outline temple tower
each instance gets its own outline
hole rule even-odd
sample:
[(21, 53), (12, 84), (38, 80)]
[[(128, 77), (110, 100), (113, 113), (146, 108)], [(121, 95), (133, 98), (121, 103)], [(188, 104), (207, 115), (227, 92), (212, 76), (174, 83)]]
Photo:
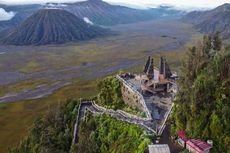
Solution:
[(146, 72), (148, 79), (149, 77), (149, 81), (150, 80), (154, 78), (154, 63), (153, 58), (152, 58), (147, 70), (147, 74)]
[(143, 69), (144, 75), (145, 73), (148, 78), (150, 80), (154, 78), (154, 63), (153, 58), (152, 58), (149, 56), (146, 63), (144, 67), (144, 71)]
[(146, 75), (150, 62), (150, 56), (149, 56), (143, 70), (143, 71)]
[(159, 74), (163, 75), (165, 79), (169, 78), (172, 74), (170, 69), (166, 61), (166, 58), (165, 60), (162, 56), (160, 59), (159, 72)]

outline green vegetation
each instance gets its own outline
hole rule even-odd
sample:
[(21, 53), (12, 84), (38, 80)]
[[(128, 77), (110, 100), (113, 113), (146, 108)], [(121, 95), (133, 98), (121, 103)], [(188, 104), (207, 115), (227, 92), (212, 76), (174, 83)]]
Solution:
[(81, 123), (80, 130), (80, 138), (79, 143), (75, 152), (80, 153), (126, 153), (124, 152), (131, 153), (143, 153), (147, 148), (147, 147), (151, 142), (150, 137), (145, 134), (143, 129), (142, 129), (136, 125), (129, 124), (115, 119), (105, 115), (95, 117), (88, 113), (85, 121)]
[(183, 65), (182, 70), (179, 81), (180, 90), (177, 97), (175, 108), (173, 114), (174, 123), (171, 129), (175, 132), (179, 130), (186, 130), (190, 138), (201, 138), (205, 140), (211, 139), (214, 143), (214, 147), (211, 151), (217, 153), (222, 152), (226, 152), (230, 150), (230, 125), (229, 127), (230, 119), (230, 72), (230, 50), (226, 50), (221, 48), (221, 41), (218, 33), (213, 36), (204, 36), (203, 43), (201, 43), (195, 47), (193, 47), (189, 50), (186, 61)]
[(189, 153), (189, 151), (188, 150), (184, 150), (179, 153)]
[(151, 141), (148, 135), (144, 134), (144, 130), (137, 126), (119, 121), (108, 116), (94, 116), (88, 113), (85, 121), (81, 123), (80, 128), (79, 136), (80, 140), (77, 146), (72, 146), (73, 130), (79, 105), (79, 102), (75, 100), (69, 100), (64, 104), (59, 104), (51, 109), (50, 108), (43, 118), (38, 118), (34, 121), (33, 126), (30, 131), (28, 136), (21, 142), (19, 146), (11, 150), (10, 149), (10, 153), (38, 153), (42, 152), (55, 153), (66, 153), (70, 152), (75, 153), (95, 153), (99, 152), (103, 153), (112, 152), (130, 152), (143, 153), (147, 147), (147, 145), (151, 143)]
[(10, 153), (38, 153), (42, 152), (53, 153), (64, 153), (69, 152), (72, 141), (73, 129), (78, 108), (79, 104), (79, 102), (74, 100), (69, 100), (65, 105), (61, 105), (61, 104), (54, 108), (49, 110), (46, 115), (42, 118), (37, 118), (34, 122), (33, 126), (30, 131), (30, 133), (26, 139), (22, 141), (20, 145), (16, 148), (11, 150)]
[(28, 62), (25, 66), (26, 67), (22, 67), (22, 68), (18, 70), (21, 72), (27, 73), (35, 71), (38, 71), (40, 67), (39, 63), (37, 62), (39, 61), (37, 61), (32, 60)]
[(114, 76), (110, 76), (98, 82), (98, 87), (99, 93), (97, 97), (97, 103), (105, 107), (116, 110), (123, 110), (127, 112), (141, 117), (145, 117), (145, 113), (138, 110), (138, 108), (131, 107), (124, 102), (122, 96), (121, 89), (122, 83)]
[(121, 88), (122, 84), (116, 77), (112, 76), (111, 77), (107, 77), (98, 83), (98, 88), (100, 92), (99, 93), (97, 97), (97, 102), (102, 105), (117, 110), (115, 109), (120, 109), (124, 107), (125, 104), (122, 98)]

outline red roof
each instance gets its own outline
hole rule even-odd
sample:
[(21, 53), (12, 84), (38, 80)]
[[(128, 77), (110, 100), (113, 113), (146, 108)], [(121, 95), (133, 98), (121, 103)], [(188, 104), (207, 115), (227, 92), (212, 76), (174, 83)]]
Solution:
[(187, 140), (188, 142), (188, 138), (186, 136), (185, 131), (179, 131), (178, 133), (178, 137), (182, 139), (182, 140), (186, 142)]
[(185, 143), (190, 146), (199, 152), (208, 150), (212, 148), (213, 147), (209, 144), (201, 140), (196, 139), (193, 139), (189, 140)]

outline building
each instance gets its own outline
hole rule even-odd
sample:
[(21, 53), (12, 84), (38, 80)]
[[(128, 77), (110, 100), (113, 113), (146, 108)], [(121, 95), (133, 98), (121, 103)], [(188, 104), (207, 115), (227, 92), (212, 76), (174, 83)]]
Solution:
[(163, 57), (160, 58), (159, 71), (155, 70), (154, 69), (154, 62), (153, 58), (148, 57), (147, 61), (144, 67), (143, 72), (140, 76), (141, 86), (142, 92), (147, 94), (155, 94), (156, 92), (160, 92), (164, 91), (168, 92), (170, 87), (171, 86), (170, 81), (172, 74), (170, 69), (166, 61)]
[(179, 131), (177, 134), (177, 140), (178, 144), (184, 148), (186, 148), (189, 152), (194, 153), (209, 153), (209, 152), (212, 147), (212, 142), (211, 140), (207, 141), (210, 143), (207, 143), (201, 140), (195, 139), (188, 139), (186, 136), (185, 131)]
[(166, 144), (153, 144), (155, 145), (150, 145), (148, 146), (149, 150), (149, 153), (170, 153), (170, 150), (168, 145)]
[(201, 140), (195, 139), (191, 139), (187, 141), (186, 144), (186, 148), (189, 152), (194, 153), (209, 153), (209, 152), (212, 147), (213, 146)]
[[(148, 118), (156, 120), (164, 124), (164, 120), (168, 117), (170, 111), (173, 105), (172, 98), (173, 100), (177, 91), (177, 86), (175, 82), (177, 76), (172, 74), (166, 61), (162, 56), (160, 59), (160, 64), (159, 69), (154, 67), (154, 61), (152, 57), (148, 57), (143, 69), (143, 73), (137, 74), (125, 73), (118, 75), (118, 79), (123, 82), (121, 89), (122, 96), (125, 103), (134, 108), (138, 109), (140, 111), (145, 112), (145, 114)], [(161, 128), (161, 126), (155, 128)]]
[(186, 144), (186, 143), (188, 140), (188, 138), (186, 136), (185, 131), (180, 131), (176, 134), (178, 134), (178, 139), (177, 140), (178, 144), (184, 148), (185, 148)]

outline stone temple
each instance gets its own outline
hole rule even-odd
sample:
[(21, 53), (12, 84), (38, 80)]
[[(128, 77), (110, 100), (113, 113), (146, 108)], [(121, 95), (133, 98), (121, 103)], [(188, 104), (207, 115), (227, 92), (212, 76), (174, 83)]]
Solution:
[(172, 81), (173, 77), (170, 69), (167, 63), (165, 58), (161, 57), (160, 60), (159, 66), (159, 70), (155, 69), (154, 68), (154, 62), (153, 58), (148, 57), (147, 61), (144, 67), (143, 72), (138, 79), (141, 81), (141, 85), (142, 93), (145, 94), (154, 94), (157, 92), (161, 92), (166, 91), (164, 92), (169, 92), (170, 86), (170, 81)]
[(166, 60), (164, 57), (160, 57), (159, 67), (158, 68), (154, 66), (154, 58), (148, 57), (147, 61), (146, 61), (142, 72), (138, 74), (134, 74), (128, 73), (118, 75), (117, 78), (122, 81), (122, 94), (124, 102), (133, 107), (145, 113), (146, 117), (151, 120), (152, 120), (159, 134), (164, 128), (165, 123), (172, 109), (173, 105), (173, 100), (177, 91), (176, 78), (178, 77), (172, 73)]

